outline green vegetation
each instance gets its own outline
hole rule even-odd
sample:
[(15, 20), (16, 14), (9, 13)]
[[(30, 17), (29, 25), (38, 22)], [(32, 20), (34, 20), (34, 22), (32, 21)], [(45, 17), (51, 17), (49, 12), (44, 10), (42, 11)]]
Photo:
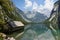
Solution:
[[(23, 19), (22, 18), (19, 12), (18, 13), (18, 8), (16, 7), (15, 6), (11, 0), (0, 0), (0, 32), (3, 32), (9, 30), (10, 32), (11, 28), (7, 21), (9, 20), (12, 21), (20, 21), (24, 23), (25, 24), (27, 24), (27, 22)], [(19, 11), (22, 13), (23, 13), (23, 11)]]

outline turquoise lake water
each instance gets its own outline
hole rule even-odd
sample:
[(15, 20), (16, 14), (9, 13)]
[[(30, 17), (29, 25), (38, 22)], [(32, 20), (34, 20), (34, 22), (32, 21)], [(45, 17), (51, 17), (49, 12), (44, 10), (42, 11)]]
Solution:
[[(60, 32), (58, 28), (57, 27), (59, 26), (55, 25), (54, 26), (51, 24), (29, 24), (24, 26), (25, 28), (24, 29), (24, 33), (16, 39), (19, 40), (59, 40), (60, 34), (59, 36)], [(20, 32), (16, 33), (18, 32), (11, 34), (14, 35), (15, 38), (19, 33)]]

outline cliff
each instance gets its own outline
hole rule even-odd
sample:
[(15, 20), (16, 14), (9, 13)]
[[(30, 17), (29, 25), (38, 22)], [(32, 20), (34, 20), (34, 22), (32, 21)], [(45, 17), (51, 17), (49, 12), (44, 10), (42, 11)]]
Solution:
[[(20, 12), (18, 12), (18, 8), (13, 3), (11, 0), (0, 0), (0, 31), (7, 31), (7, 30), (11, 30), (12, 29), (12, 26), (15, 26), (16, 22), (14, 23), (14, 21), (21, 21), (23, 24), (27, 24), (27, 22), (21, 16), (19, 13), (24, 13), (24, 12), (20, 10)], [(22, 29), (20, 28), (20, 29)], [(13, 25), (14, 24), (14, 25)], [(23, 27), (22, 27), (23, 28)]]

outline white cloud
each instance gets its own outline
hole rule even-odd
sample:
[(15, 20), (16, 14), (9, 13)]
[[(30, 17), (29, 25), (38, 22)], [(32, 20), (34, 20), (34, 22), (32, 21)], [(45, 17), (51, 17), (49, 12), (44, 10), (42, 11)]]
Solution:
[(32, 8), (33, 10), (37, 10), (38, 8), (38, 4), (35, 2), (34, 1)]
[(50, 14), (53, 7), (54, 2), (52, 1), (54, 0), (45, 0), (44, 3), (44, 5), (40, 4), (38, 7), (37, 11), (47, 16), (48, 18)]
[(54, 2), (52, 1), (54, 0), (45, 0), (45, 2), (43, 3), (45, 3), (44, 7), (50, 11), (52, 10)]
[(29, 0), (25, 0), (25, 8), (28, 8), (32, 6), (32, 2)]
[[(43, 4), (37, 5), (39, 4), (35, 2), (37, 1), (31, 2), (31, 0), (25, 0), (25, 5), (26, 3), (25, 8), (30, 9), (28, 8), (33, 8), (31, 9), (39, 12), (42, 14), (46, 15), (48, 18), (50, 14), (54, 4), (54, 0), (45, 0), (44, 2), (44, 6)], [(31, 15), (30, 16), (31, 18)]]

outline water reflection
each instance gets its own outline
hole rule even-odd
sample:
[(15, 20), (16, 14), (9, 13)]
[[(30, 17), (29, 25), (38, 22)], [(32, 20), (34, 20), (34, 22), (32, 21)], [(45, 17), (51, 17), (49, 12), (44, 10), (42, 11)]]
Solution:
[[(56, 39), (57, 37), (57, 32), (51, 24), (28, 24), (30, 25), (26, 25), (24, 31), (24, 33), (20, 40), (58, 40)], [(53, 27), (53, 31), (52, 29)]]

